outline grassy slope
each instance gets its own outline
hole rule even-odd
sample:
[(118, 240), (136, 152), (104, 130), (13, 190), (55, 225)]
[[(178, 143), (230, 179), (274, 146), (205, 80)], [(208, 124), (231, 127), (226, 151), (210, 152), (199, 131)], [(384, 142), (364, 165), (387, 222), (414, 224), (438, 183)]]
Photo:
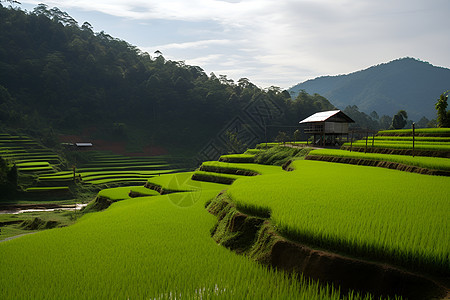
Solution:
[(166, 174), (148, 179), (147, 183), (154, 185), (162, 187), (166, 190), (173, 191), (186, 191), (209, 190), (219, 190), (219, 191), (228, 187), (228, 185), (220, 184), (216, 183), (196, 181), (191, 179), (194, 172), (181, 172), (183, 173)]
[(283, 234), (292, 238), (324, 247), (364, 256), (386, 259), (402, 264), (449, 272), (450, 225), (448, 221), (450, 185), (450, 178), (415, 174), (386, 169), (301, 160), (293, 162), (297, 171), (268, 176), (258, 176), (237, 180), (227, 192), (239, 207), (258, 212), (271, 211), (271, 217)]
[(200, 201), (188, 208), (181, 208), (168, 201), (169, 196), (146, 197), (117, 202), (104, 212), (88, 214), (73, 226), (41, 232), (0, 243), (0, 273), (9, 275), (0, 277), (0, 287), (3, 299), (132, 299), (186, 299), (199, 298), (280, 299), (338, 299), (338, 295), (328, 296), (320, 292), (316, 285), (301, 284), (280, 273), (265, 268), (218, 246), (210, 237), (209, 231), (216, 219), (204, 209), (204, 202), (214, 196), (218, 191), (203, 191)]
[(151, 196), (155, 196), (160, 194), (156, 191), (148, 189), (142, 186), (127, 186), (125, 187), (121, 187), (105, 189), (101, 190), (98, 194), (98, 196), (107, 198), (111, 200), (116, 201), (122, 200), (130, 198), (129, 195), (130, 191), (137, 192), (144, 195)]

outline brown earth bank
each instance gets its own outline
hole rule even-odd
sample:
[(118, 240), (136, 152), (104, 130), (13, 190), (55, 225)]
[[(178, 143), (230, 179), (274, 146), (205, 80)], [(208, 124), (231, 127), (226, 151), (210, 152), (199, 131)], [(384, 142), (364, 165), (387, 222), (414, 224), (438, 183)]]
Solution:
[(213, 166), (201, 165), (199, 169), (201, 171), (209, 172), (220, 173), (235, 175), (250, 176), (255, 176), (260, 174), (256, 172), (249, 170), (245, 170), (234, 168), (225, 168)]
[(336, 287), (340, 287), (342, 293), (346, 295), (349, 290), (353, 290), (363, 293), (369, 292), (377, 297), (382, 297), (398, 295), (414, 300), (435, 299), (448, 299), (450, 292), (450, 278), (436, 278), (417, 273), (410, 272), (391, 265), (358, 259), (322, 250), (312, 248), (306, 245), (291, 241), (279, 235), (270, 220), (244, 214), (238, 211), (234, 205), (223, 193), (207, 204), (207, 210), (217, 216), (217, 222), (211, 231), (212, 238), (218, 243), (236, 252), (247, 256), (259, 262), (285, 271), (298, 273), (323, 283), (331, 283)]
[(202, 174), (194, 173), (191, 178), (193, 180), (208, 182), (224, 184), (230, 185), (231, 184), (235, 181), (235, 178), (229, 178), (221, 176), (216, 176), (213, 174)]
[(149, 189), (151, 189), (156, 191), (162, 195), (173, 193), (184, 192), (191, 192), (188, 190), (185, 191), (181, 190), (175, 190), (165, 189), (162, 187), (158, 185), (156, 185), (148, 182), (143, 186)]
[[(363, 147), (357, 147), (343, 146), (339, 149), (345, 150), (349, 150), (357, 152), (377, 153), (384, 154), (392, 154), (399, 155), (412, 156), (413, 152), (412, 149), (392, 149), (384, 148), (370, 147), (370, 143), (367, 150)], [(436, 157), (450, 158), (450, 151), (433, 151), (415, 150), (414, 153), (415, 156), (419, 156)]]
[(402, 164), (400, 163), (381, 161), (365, 159), (342, 157), (311, 155), (305, 157), (306, 160), (313, 160), (331, 162), (348, 164), (369, 166), (380, 167), (421, 174), (431, 175), (446, 176), (450, 176), (450, 171), (435, 170)]

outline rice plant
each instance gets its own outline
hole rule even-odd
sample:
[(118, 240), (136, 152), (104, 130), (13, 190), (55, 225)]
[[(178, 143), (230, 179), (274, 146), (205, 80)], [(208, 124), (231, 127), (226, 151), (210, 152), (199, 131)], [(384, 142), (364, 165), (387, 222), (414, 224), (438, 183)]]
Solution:
[(251, 209), (257, 207), (270, 212), (271, 219), (285, 236), (320, 247), (374, 259), (383, 260), (409, 267), (450, 274), (450, 225), (448, 221), (450, 186), (450, 178), (446, 177), (421, 175), (379, 168), (300, 160), (293, 163), (296, 171), (277, 174), (238, 179), (228, 190), (228, 194), (239, 207)]
[[(49, 230), (0, 243), (0, 288), (3, 299), (217, 299), (340, 299), (339, 291), (329, 286), (322, 286), (302, 278), (294, 278), (282, 272), (266, 268), (242, 256), (237, 255), (218, 245), (211, 239), (209, 231), (216, 219), (204, 209), (204, 201), (213, 198), (218, 191), (203, 191), (199, 202), (190, 207), (180, 207), (173, 205), (168, 196), (144, 197), (117, 202), (105, 211), (86, 215), (73, 226)], [(370, 299), (370, 296), (361, 296), (351, 292), (347, 299)], [(173, 197), (185, 197), (183, 193), (169, 196)]]
[(329, 156), (362, 159), (375, 160), (380, 161), (393, 162), (423, 168), (438, 170), (450, 171), (450, 159), (446, 158), (434, 157), (416, 157), (400, 155), (385, 154), (373, 153), (351, 152), (343, 150), (331, 149), (319, 149), (313, 150), (308, 155), (315, 156)]

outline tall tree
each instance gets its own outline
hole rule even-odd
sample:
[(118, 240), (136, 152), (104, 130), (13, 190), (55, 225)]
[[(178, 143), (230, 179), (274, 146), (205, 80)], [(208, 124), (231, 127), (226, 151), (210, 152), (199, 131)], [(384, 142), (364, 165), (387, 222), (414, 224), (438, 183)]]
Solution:
[(449, 127), (450, 119), (449, 121), (447, 117), (448, 115), (447, 109), (448, 103), (447, 104), (448, 96), (448, 90), (440, 95), (440, 97), (435, 105), (435, 107), (437, 111), (437, 126), (442, 128), (443, 127)]
[(404, 110), (400, 110), (397, 114), (393, 116), (392, 122), (390, 128), (388, 129), (400, 129), (404, 128), (407, 123), (407, 120), (408, 116), (406, 111)]

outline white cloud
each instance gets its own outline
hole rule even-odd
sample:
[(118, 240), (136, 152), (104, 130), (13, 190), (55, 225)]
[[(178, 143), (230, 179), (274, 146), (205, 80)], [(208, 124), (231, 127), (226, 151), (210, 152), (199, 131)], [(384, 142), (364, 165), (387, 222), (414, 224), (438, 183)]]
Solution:
[(155, 46), (152, 47), (154, 48), (167, 50), (174, 49), (202, 49), (217, 45), (228, 45), (234, 42), (230, 40), (218, 40), (214, 39), (212, 40), (202, 40), (191, 42), (177, 43), (173, 43)]
[[(450, 10), (450, 1), (446, 0), (282, 0), (275, 1), (265, 0), (172, 0), (156, 1), (134, 0), (128, 1), (108, 0), (70, 0), (52, 1), (45, 2), (50, 6), (56, 6), (70, 13), (70, 9), (96, 11), (141, 24), (151, 24), (157, 20), (163, 20), (174, 25), (160, 33), (165, 37), (163, 43), (155, 44), (151, 37), (139, 39), (137, 46), (151, 53), (156, 50), (161, 50), (166, 58), (185, 61), (199, 66), (210, 72), (227, 74), (234, 79), (247, 77), (259, 85), (278, 85), (286, 87), (318, 75), (346, 73), (404, 56), (413, 56), (441, 66), (450, 66), (448, 51), (450, 44), (450, 27), (446, 24)], [(21, 1), (36, 4), (42, 1)], [(109, 28), (99, 28), (107, 32)]]

